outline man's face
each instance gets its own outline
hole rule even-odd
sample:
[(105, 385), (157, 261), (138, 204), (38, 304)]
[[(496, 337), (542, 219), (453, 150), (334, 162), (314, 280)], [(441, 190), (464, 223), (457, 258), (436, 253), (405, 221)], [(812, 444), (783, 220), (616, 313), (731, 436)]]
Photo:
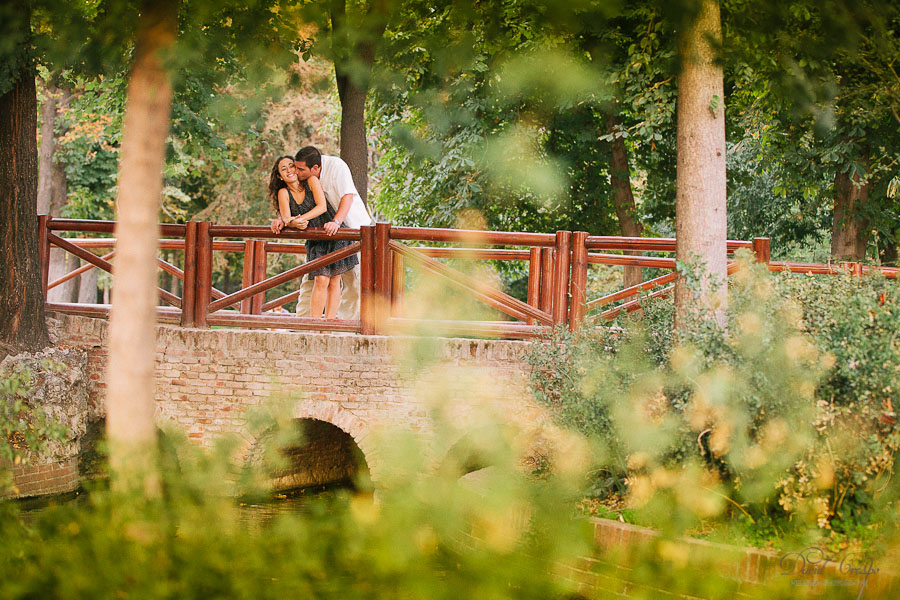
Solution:
[(311, 168), (303, 161), (295, 161), (295, 166), (299, 181), (306, 181), (310, 176), (314, 176), (318, 177), (320, 173), (321, 167), (316, 165)]

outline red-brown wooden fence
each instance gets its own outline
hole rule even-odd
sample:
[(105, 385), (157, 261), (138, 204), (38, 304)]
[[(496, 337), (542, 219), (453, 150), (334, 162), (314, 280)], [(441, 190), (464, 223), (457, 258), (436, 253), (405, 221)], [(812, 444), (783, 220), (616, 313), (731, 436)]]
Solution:
[[(158, 258), (159, 268), (182, 281), (182, 296), (159, 287), (159, 322), (202, 328), (211, 326), (304, 329), (383, 334), (420, 323), (403, 315), (406, 266), (426, 271), (498, 311), (508, 319), (491, 321), (429, 320), (428, 330), (447, 335), (474, 335), (519, 338), (539, 336), (551, 327), (564, 325), (574, 330), (587, 321), (610, 320), (622, 312), (639, 309), (643, 298), (669, 295), (675, 278), (675, 258), (642, 255), (646, 252), (675, 253), (675, 239), (592, 236), (585, 232), (527, 233), (403, 227), (382, 223), (359, 229), (341, 229), (332, 239), (351, 241), (350, 246), (266, 278), (268, 254), (306, 254), (301, 239), (327, 239), (324, 230), (287, 231), (274, 235), (268, 227), (217, 225), (206, 222), (160, 225), (160, 249), (183, 251), (182, 268)], [(298, 279), (313, 269), (358, 252), (361, 259), (360, 320), (303, 318), (271, 311), (297, 299), (298, 290), (265, 302), (266, 291)], [(44, 292), (93, 267), (112, 272), (115, 238), (97, 238), (59, 237), (60, 232), (115, 235), (115, 222), (62, 219), (39, 216), (39, 232)], [(528, 262), (527, 298), (524, 302), (439, 260), (448, 258)], [(896, 278), (898, 269), (873, 267), (852, 263), (832, 265), (770, 261), (769, 239), (757, 238), (751, 241), (727, 241), (727, 250), (730, 254), (743, 247), (755, 253), (757, 261), (768, 263), (770, 270), (818, 274), (861, 273), (878, 268), (888, 277)], [(593, 264), (614, 265), (671, 270), (637, 285), (593, 299), (587, 299), (588, 268)], [(217, 251), (243, 254), (241, 288), (229, 294), (212, 286), (213, 258)], [(48, 281), (50, 246), (60, 247), (89, 263), (52, 282)], [(108, 317), (108, 304), (47, 303), (49, 309), (97, 317)], [(463, 244), (467, 247), (431, 247), (421, 243)], [(729, 274), (737, 267), (729, 263)]]

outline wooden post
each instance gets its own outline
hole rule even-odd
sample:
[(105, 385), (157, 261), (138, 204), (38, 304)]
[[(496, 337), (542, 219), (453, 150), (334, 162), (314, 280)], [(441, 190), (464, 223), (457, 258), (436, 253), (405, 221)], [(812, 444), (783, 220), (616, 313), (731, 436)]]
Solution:
[[(267, 256), (266, 247), (267, 242), (264, 240), (254, 240), (253, 265), (253, 284), (258, 283), (266, 279)], [(251, 299), (251, 314), (262, 314), (262, 305), (264, 304), (265, 292), (254, 295)]]
[[(255, 250), (256, 246), (254, 240), (245, 240), (244, 244), (243, 255), (242, 284), (241, 285), (242, 289), (248, 287), (254, 283)], [(252, 302), (253, 298), (246, 298), (241, 301), (241, 306), (240, 310), (241, 314), (252, 314)]]
[(552, 300), (552, 310), (551, 314), (555, 325), (565, 324), (568, 314), (568, 297), (570, 266), (570, 248), (572, 232), (568, 231), (556, 231), (555, 260), (553, 273)]
[(572, 233), (572, 251), (571, 282), (570, 286), (571, 304), (569, 327), (570, 331), (574, 331), (579, 328), (587, 311), (586, 306), (586, 292), (588, 261), (588, 252), (585, 243), (589, 233), (581, 231)]
[[(531, 247), (529, 255), (529, 269), (527, 299), (528, 304), (540, 309), (541, 273), (541, 247)], [(532, 318), (527, 319), (527, 324), (534, 324), (535, 320)]]
[(391, 252), (389, 247), (391, 224), (380, 222), (375, 225), (374, 248), (374, 309), (376, 333), (384, 333), (390, 313), (390, 306), (391, 278), (392, 272), (390, 258)]
[(194, 221), (186, 223), (184, 247), (184, 276), (182, 296), (181, 327), (195, 327), (195, 322), (197, 275), (197, 237), (198, 223)]
[(364, 335), (371, 335), (375, 333), (375, 316), (373, 312), (374, 281), (375, 271), (375, 226), (360, 226), (361, 247), (360, 258), (361, 279), (360, 284), (360, 333)]
[(38, 225), (39, 229), (38, 234), (42, 289), (43, 297), (46, 303), (48, 295), (50, 251), (50, 246), (48, 238), (48, 227), (49, 223), (52, 219), (51, 215), (43, 214), (38, 216)]
[(392, 262), (391, 297), (391, 316), (398, 317), (402, 316), (403, 312), (403, 299), (405, 284), (405, 266), (403, 257), (395, 252), (391, 252)]
[(770, 238), (764, 237), (757, 237), (752, 240), (753, 248), (757, 262), (762, 263), (769, 264), (770, 260)]
[(208, 328), (207, 318), (211, 296), (212, 278), (212, 239), (209, 232), (210, 222), (198, 222), (197, 227), (197, 240), (196, 244), (197, 250), (195, 309), (195, 327)]
[(541, 249), (540, 280), (540, 299), (539, 308), (546, 312), (550, 312), (552, 308), (553, 265), (555, 260), (555, 251), (553, 248), (545, 247)]

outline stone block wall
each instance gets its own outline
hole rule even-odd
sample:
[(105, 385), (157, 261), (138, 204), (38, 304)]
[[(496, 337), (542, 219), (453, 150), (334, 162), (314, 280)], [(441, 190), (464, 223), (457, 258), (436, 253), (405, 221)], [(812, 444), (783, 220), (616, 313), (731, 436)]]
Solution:
[(2, 466), (11, 476), (11, 488), (0, 487), (0, 494), (9, 497), (26, 497), (70, 492), (78, 487), (78, 464), (82, 449), (81, 443), (89, 422), (97, 417), (90, 398), (93, 393), (87, 374), (89, 369), (87, 356), (77, 348), (51, 346), (38, 351), (5, 356), (0, 363), (0, 377), (16, 377), (20, 383), (14, 387), (26, 406), (36, 410), (28, 418), (34, 420), (29, 424), (40, 428), (43, 420), (61, 425), (65, 432), (59, 437), (51, 436), (39, 455), (23, 445), (18, 449), (22, 463)]

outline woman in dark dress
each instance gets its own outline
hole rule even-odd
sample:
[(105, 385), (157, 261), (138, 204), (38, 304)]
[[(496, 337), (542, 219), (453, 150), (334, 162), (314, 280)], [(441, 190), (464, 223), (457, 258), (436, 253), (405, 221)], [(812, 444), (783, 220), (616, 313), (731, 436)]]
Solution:
[[(272, 170), (269, 186), (269, 196), (273, 206), (285, 222), (285, 226), (304, 229), (308, 226), (319, 228), (334, 218), (334, 210), (327, 202), (318, 178), (313, 176), (301, 183), (297, 176), (293, 157), (283, 156), (278, 158)], [(315, 278), (311, 299), (310, 314), (314, 317), (321, 316), (324, 309), (325, 319), (334, 319), (340, 302), (341, 290), (340, 275), (354, 268), (359, 262), (355, 254), (310, 272), (307, 276)], [(349, 245), (351, 241), (325, 240), (306, 240), (307, 262)]]

